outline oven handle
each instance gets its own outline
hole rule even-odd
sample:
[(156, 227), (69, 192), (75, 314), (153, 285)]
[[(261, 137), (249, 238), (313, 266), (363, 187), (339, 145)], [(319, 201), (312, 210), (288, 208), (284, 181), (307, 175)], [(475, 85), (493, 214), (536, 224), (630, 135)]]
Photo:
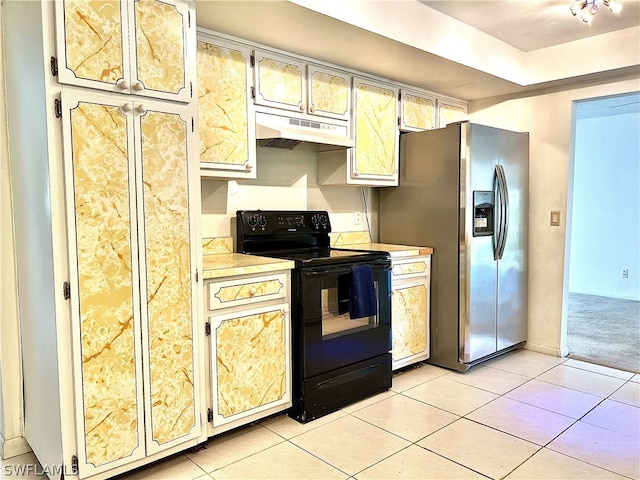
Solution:
[(314, 268), (303, 268), (302, 271), (306, 277), (331, 274), (329, 275), (342, 275), (351, 273), (351, 266), (358, 265), (370, 265), (374, 272), (390, 270), (390, 260), (378, 260), (373, 262), (360, 262), (354, 263), (349, 266), (320, 267)]

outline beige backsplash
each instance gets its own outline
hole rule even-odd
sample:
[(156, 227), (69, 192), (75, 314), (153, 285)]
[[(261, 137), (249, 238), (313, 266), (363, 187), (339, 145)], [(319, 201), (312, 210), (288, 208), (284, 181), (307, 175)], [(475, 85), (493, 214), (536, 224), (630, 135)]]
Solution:
[(346, 232), (334, 232), (330, 233), (330, 241), (332, 246), (346, 245), (350, 244), (371, 243), (371, 239), (368, 231), (350, 231)]
[(203, 238), (202, 242), (203, 250), (203, 255), (213, 254), (232, 253), (234, 252), (233, 245), (233, 237), (215, 237), (213, 238)]

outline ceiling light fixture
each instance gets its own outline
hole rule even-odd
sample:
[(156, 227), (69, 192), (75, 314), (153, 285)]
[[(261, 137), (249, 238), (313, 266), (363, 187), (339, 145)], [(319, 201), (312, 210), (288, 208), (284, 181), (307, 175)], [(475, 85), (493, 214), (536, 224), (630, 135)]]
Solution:
[[(574, 0), (574, 3), (570, 6), (570, 10), (573, 16), (576, 16), (589, 25), (598, 12), (599, 8), (597, 4), (597, 0)], [(619, 0), (603, 0), (603, 4), (614, 14), (618, 14), (621, 12), (623, 5)]]

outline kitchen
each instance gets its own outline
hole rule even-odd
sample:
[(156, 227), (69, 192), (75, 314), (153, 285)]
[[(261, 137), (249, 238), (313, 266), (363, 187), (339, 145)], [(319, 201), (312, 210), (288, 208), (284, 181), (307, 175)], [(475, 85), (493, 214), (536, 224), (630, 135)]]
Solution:
[[(569, 148), (570, 104), (572, 100), (637, 90), (637, 75), (629, 72), (622, 58), (619, 76), (602, 83), (581, 85), (521, 98), (477, 101), (477, 106), (471, 105), (474, 121), (517, 130), (529, 131), (532, 137), (531, 196), (535, 199), (530, 210), (532, 223), (530, 256), (542, 259), (536, 262), (531, 272), (530, 283), (529, 342), (532, 349), (555, 355), (562, 354), (561, 311), (562, 307), (561, 288), (563, 279), (562, 264), (554, 260), (564, 255), (564, 227), (550, 229), (547, 224), (549, 210), (565, 211), (566, 197), (567, 160)], [(231, 234), (229, 215), (239, 208), (247, 206), (242, 202), (259, 197), (262, 208), (282, 208), (283, 203), (300, 209), (315, 208), (328, 209), (332, 214), (332, 224), (335, 231), (364, 230), (365, 218), (359, 226), (355, 224), (353, 211), (364, 211), (358, 188), (330, 187), (319, 187), (315, 177), (315, 152), (303, 148), (288, 152), (262, 149), (257, 160), (258, 181), (227, 181), (207, 180), (202, 182), (203, 237), (227, 236)], [(367, 198), (371, 209), (369, 217), (375, 231), (376, 213), (373, 198)], [(258, 10), (259, 5), (251, 5), (254, 18), (265, 18), (266, 12)], [(637, 62), (637, 56), (630, 47), (623, 52)], [(291, 51), (286, 45), (277, 45), (264, 41), (265, 44)], [(246, 21), (245, 12), (239, 11), (234, 14)], [(447, 89), (439, 87), (430, 89), (447, 94)], [(4, 404), (15, 401), (3, 396)], [(549, 116), (557, 120), (557, 124), (548, 122)], [(7, 370), (3, 369), (3, 383)], [(294, 32), (291, 27), (283, 30)], [(366, 194), (375, 195), (370, 189)], [(578, 67), (585, 68), (581, 61)], [(611, 69), (610, 65), (601, 68)]]

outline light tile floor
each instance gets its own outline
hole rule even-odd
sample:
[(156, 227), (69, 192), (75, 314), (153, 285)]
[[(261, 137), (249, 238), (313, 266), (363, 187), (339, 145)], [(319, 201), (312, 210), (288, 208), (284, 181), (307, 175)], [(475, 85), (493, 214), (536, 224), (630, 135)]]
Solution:
[[(640, 479), (640, 375), (573, 360), (549, 356), (525, 350), (519, 350), (477, 366), (463, 374), (424, 364), (395, 374), (391, 390), (304, 425), (282, 414), (210, 439), (207, 448), (196, 453), (187, 452), (122, 475), (117, 480), (168, 479), (222, 480), (227, 479), (464, 479), (468, 478), (517, 479)], [(9, 463), (33, 463), (33, 456), (28, 454), (2, 462)]]

